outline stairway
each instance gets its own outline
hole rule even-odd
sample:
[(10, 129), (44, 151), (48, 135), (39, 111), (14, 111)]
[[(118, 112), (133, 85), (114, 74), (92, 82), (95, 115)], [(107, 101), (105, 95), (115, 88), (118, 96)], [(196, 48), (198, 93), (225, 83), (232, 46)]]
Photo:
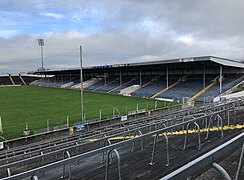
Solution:
[(15, 86), (15, 83), (10, 73), (9, 75), (10, 80), (13, 86), (14, 84)]

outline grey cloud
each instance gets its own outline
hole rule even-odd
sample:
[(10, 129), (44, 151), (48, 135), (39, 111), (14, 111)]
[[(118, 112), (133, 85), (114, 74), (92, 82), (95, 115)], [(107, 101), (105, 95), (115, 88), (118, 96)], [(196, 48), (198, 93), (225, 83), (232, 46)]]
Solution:
[[(5, 71), (7, 66), (13, 71), (36, 69), (40, 66), (40, 52), (37, 43), (37, 37), (43, 37), (46, 43), (44, 51), (46, 67), (54, 69), (56, 68), (79, 67), (79, 46), (83, 44), (84, 54), (84, 64), (88, 66), (106, 64), (121, 63), (143, 61), (181, 57), (205, 55), (213, 55), (242, 60), (244, 56), (244, 22), (242, 19), (244, 16), (244, 2), (240, 0), (227, 1), (215, 0), (198, 1), (194, 0), (167, 0), (163, 1), (159, 0), (152, 1), (144, 0), (117, 0), (119, 1), (107, 0), (100, 1), (72, 0), (67, 1), (61, 0), (40, 0), (36, 1), (26, 0), (20, 2), (16, 0), (13, 3), (16, 11), (22, 13), (26, 11), (36, 16), (45, 10), (50, 10), (50, 13), (54, 13), (58, 8), (60, 14), (67, 18), (77, 17), (81, 22), (83, 17), (90, 18), (101, 24), (102, 28), (97, 30), (90, 34), (86, 34), (73, 30), (68, 27), (64, 30), (59, 30), (55, 32), (49, 32), (36, 36), (31, 34), (21, 35), (8, 39), (0, 38), (0, 72)], [(192, 38), (192, 42), (188, 43), (181, 40), (184, 36)], [(4, 46), (14, 46), (22, 48), (4, 48)]]

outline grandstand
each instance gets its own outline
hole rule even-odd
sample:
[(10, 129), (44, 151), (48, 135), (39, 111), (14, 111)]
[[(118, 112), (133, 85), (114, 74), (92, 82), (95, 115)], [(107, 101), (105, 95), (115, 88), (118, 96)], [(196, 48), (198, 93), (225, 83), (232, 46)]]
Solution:
[[(103, 66), (85, 67), (83, 71), (84, 88), (88, 91), (93, 91), (116, 94), (123, 94), (133, 96), (169, 100), (176, 100), (182, 102), (186, 99), (191, 99), (197, 101), (212, 102), (214, 98), (224, 93), (237, 85), (242, 83), (244, 79), (244, 64), (242, 63), (227, 59), (210, 56), (201, 57), (183, 58), (167, 60), (140, 63), (122, 64), (109, 65)], [(80, 85), (80, 69), (69, 69), (67, 70), (50, 70), (41, 72), (39, 71), (35, 73), (42, 76), (39, 77), (23, 75), (2, 75), (0, 78), (0, 85), (34, 85), (54, 87), (69, 88), (79, 89)]]
[[(242, 63), (227, 59), (210, 56), (201, 57), (183, 58), (167, 60), (147, 62), (140, 63), (122, 64), (109, 65), (103, 66), (85, 67), (83, 71), (85, 90), (117, 94), (122, 94), (123, 90), (130, 89), (130, 92), (124, 94), (129, 95), (150, 98), (161, 98), (165, 99), (183, 101), (190, 98), (196, 101), (203, 101), (212, 102), (214, 98), (230, 89), (244, 80), (244, 64)], [(65, 83), (73, 82), (75, 87), (79, 87), (79, 77), (80, 69), (70, 69), (68, 70), (53, 70), (41, 72), (37, 72), (37, 74), (51, 75), (55, 78), (45, 78), (44, 81), (37, 82), (37, 85), (53, 86), (60, 87)]]
[(13, 85), (11, 86), (20, 85), (29, 85), (33, 82), (41, 80), (42, 76), (34, 75), (30, 75), (24, 74), (26, 75), (16, 74), (18, 75), (14, 74), (9, 74), (5, 75), (4, 74), (0, 75), (0, 86), (8, 86)]

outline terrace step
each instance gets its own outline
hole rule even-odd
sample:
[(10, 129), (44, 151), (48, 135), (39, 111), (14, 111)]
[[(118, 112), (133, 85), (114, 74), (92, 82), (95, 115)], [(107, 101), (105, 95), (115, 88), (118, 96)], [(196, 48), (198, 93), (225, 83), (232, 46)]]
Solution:
[(193, 100), (200, 96), (202, 94), (213, 86), (217, 83), (218, 77), (215, 78), (211, 81), (212, 83), (208, 85), (208, 86), (204, 88), (196, 94), (189, 99), (192, 100)]
[(175, 86), (181, 82), (180, 78), (178, 81), (173, 84), (158, 92), (149, 98), (154, 98), (164, 92), (170, 89)]
[(129, 94), (131, 94), (140, 89), (144, 87), (149, 85), (159, 78), (161, 76), (157, 76), (159, 77), (154, 78), (150, 81), (141, 86), (137, 89), (136, 89)]
[(132, 78), (131, 80), (121, 85), (116, 87), (106, 93), (110, 93), (121, 87), (130, 83), (136, 79), (137, 78)]
[(101, 89), (101, 88), (106, 86), (117, 81), (119, 78), (116, 78), (116, 79), (108, 83), (107, 84), (94, 89), (93, 91), (95, 91)]

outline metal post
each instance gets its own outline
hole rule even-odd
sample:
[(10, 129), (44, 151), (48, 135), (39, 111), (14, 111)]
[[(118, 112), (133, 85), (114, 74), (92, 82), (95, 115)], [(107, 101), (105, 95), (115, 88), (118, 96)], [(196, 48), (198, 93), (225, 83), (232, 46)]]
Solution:
[(100, 110), (99, 114), (99, 118), (101, 121), (102, 117), (102, 110)]
[(243, 144), (240, 157), (238, 166), (236, 174), (235, 180), (239, 180), (240, 176), (240, 173), (243, 165), (244, 157), (244, 142)]
[(31, 176), (30, 180), (38, 180), (38, 179), (37, 175), (32, 175), (34, 176)]
[(104, 85), (106, 85), (107, 84), (106, 77), (105, 75), (104, 77)]
[(9, 177), (11, 176), (11, 172), (10, 168), (7, 168), (6, 170), (8, 178)]
[(141, 68), (140, 71), (140, 86), (142, 86), (142, 79)]
[(47, 120), (47, 131), (49, 131), (49, 120)]
[(168, 72), (168, 66), (166, 69), (166, 82), (167, 84), (166, 85), (168, 90), (169, 83)]
[(155, 111), (157, 108), (157, 101), (155, 101)]
[(69, 127), (69, 116), (67, 116), (67, 127)]
[(121, 159), (120, 161), (120, 156), (117, 150), (116, 149), (112, 149), (108, 151), (107, 154), (106, 167), (105, 180), (108, 180), (108, 176), (109, 164), (109, 157), (113, 150), (113, 153), (114, 151), (117, 158), (118, 163), (117, 161), (118, 164), (118, 180), (121, 180), (121, 168), (120, 163)]
[(42, 72), (44, 70), (44, 66), (43, 55), (43, 49), (44, 43), (44, 39), (38, 39), (38, 43), (41, 48), (41, 64)]
[(220, 75), (219, 79), (220, 87), (220, 93), (222, 93), (222, 78), (223, 80), (222, 73), (222, 66), (220, 66)]
[(122, 71), (120, 69), (120, 87), (122, 84)]
[(82, 123), (85, 123), (84, 116), (84, 104), (83, 89), (83, 81), (82, 66), (83, 68), (82, 63), (82, 46), (80, 46), (80, 87), (81, 101), (81, 113)]
[(212, 167), (214, 168), (219, 172), (223, 179), (227, 180), (231, 180), (230, 176), (229, 175), (224, 169), (223, 167), (222, 167), (218, 164), (214, 162), (213, 164), (212, 162)]
[(44, 66), (43, 57), (43, 46), (41, 46), (41, 53), (42, 65), (42, 72), (44, 70)]
[(1, 116), (0, 119), (0, 133), (3, 134), (3, 130)]
[(206, 84), (206, 78), (205, 75), (206, 77), (205, 70), (205, 66), (204, 64), (203, 71), (203, 90), (205, 88)]

